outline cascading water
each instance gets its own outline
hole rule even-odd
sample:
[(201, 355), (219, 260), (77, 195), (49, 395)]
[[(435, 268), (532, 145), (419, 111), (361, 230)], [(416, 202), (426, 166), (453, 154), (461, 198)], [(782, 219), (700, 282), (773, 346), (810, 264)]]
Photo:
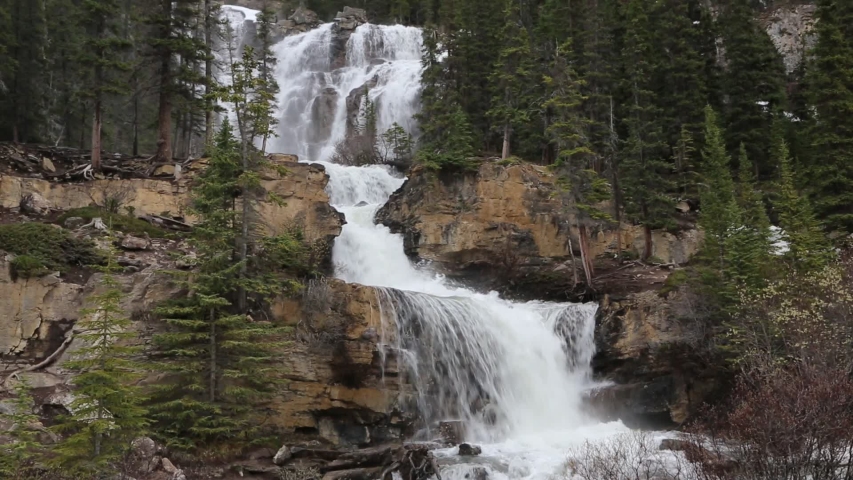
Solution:
[[(422, 434), (428, 437), (439, 420), (463, 420), (468, 440), (484, 443), (480, 460), (495, 478), (546, 478), (565, 460), (566, 449), (578, 442), (626, 430), (619, 424), (594, 424), (583, 416), (580, 403), (583, 389), (588, 385), (590, 363), (594, 350), (593, 335), (595, 306), (536, 302), (516, 303), (447, 284), (442, 277), (412, 265), (404, 252), (402, 237), (373, 222), (375, 213), (404, 182), (404, 178), (387, 166), (352, 167), (329, 163), (336, 144), (346, 137), (355, 98), (367, 91), (376, 108), (379, 132), (396, 122), (411, 132), (416, 126), (412, 120), (417, 110), (420, 67), (421, 31), (412, 27), (361, 25), (348, 38), (343, 63), (334, 48), (337, 33), (331, 23), (305, 33), (288, 37), (276, 45), (279, 118), (278, 138), (272, 140), (270, 150), (298, 154), (302, 160), (323, 163), (330, 178), (328, 189), (333, 206), (346, 215), (347, 222), (332, 251), (338, 277), (346, 281), (379, 287), (383, 315), (389, 330), (383, 334), (385, 352), (394, 354), (415, 394), (411, 402), (423, 423)], [(444, 472), (444, 478), (464, 478), (472, 466), (454, 465)], [(451, 458), (453, 451), (439, 453)]]

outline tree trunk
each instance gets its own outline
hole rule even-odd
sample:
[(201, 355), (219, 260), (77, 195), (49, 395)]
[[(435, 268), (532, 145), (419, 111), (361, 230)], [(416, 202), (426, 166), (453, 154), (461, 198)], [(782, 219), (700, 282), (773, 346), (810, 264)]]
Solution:
[(592, 281), (594, 274), (592, 262), (589, 254), (587, 237), (586, 226), (582, 225), (578, 225), (579, 237), (579, 243), (583, 267), (586, 281), (589, 288), (592, 288)]
[[(240, 274), (241, 279), (245, 279), (247, 272), (247, 249), (249, 237), (250, 197), (251, 195), (249, 185), (243, 185), (241, 225), (240, 258), (241, 261)], [(241, 151), (243, 171), (249, 172), (248, 148), (247, 139), (243, 133)], [(238, 290), (238, 308), (241, 313), (246, 313), (247, 309), (247, 294), (245, 288), (241, 285)]]
[(213, 142), (214, 134), (214, 127), (213, 106), (209, 96), (212, 90), (213, 76), (212, 39), (213, 22), (211, 8), (211, 0), (204, 0), (204, 13), (205, 45), (206, 49), (205, 72), (205, 93), (206, 97), (205, 104), (205, 146), (209, 145)]
[(209, 353), (210, 353), (209, 376), (209, 401), (213, 404), (216, 400), (216, 383), (217, 361), (217, 356), (216, 319), (215, 309), (211, 307), (209, 320), (210, 326)]
[(652, 231), (648, 225), (644, 225), (644, 229), (645, 245), (643, 255), (643, 261), (648, 260), (652, 255), (653, 246)]
[[(168, 163), (173, 161), (172, 146), (172, 102), (171, 93), (172, 85), (171, 64), (172, 50), (167, 46), (161, 46), (160, 57), (160, 83), (158, 119), (158, 129), (157, 152), (154, 158), (155, 162)], [(171, 34), (172, 0), (162, 0), (162, 5), (164, 21), (160, 33), (160, 41), (167, 41)]]
[(94, 104), (94, 115), (92, 128), (91, 147), (91, 164), (92, 168), (95, 172), (99, 172), (101, 168), (101, 102), (100, 98), (96, 98)]
[(502, 160), (508, 158), (510, 154), (510, 135), (511, 131), (509, 123), (504, 125), (502, 156)]
[(139, 153), (139, 102), (138, 91), (134, 94), (133, 107), (133, 121), (132, 119), (133, 141), (132, 148), (134, 157), (138, 157)]

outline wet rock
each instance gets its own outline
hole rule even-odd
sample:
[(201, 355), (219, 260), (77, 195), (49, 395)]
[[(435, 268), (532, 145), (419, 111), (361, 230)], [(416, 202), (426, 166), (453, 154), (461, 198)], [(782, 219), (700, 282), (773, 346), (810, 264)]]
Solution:
[(459, 444), (459, 449), (458, 454), (461, 456), (476, 456), (481, 454), (482, 450), (480, 446), (470, 444), (466, 443)]
[(340, 29), (345, 30), (354, 30), (360, 25), (368, 23), (368, 20), (366, 10), (362, 9), (345, 6), (343, 11), (336, 13), (335, 20)]
[(68, 217), (63, 224), (64, 227), (68, 229), (76, 229), (86, 224), (86, 220), (80, 217)]
[(371, 468), (360, 468), (345, 470), (332, 471), (325, 473), (321, 480), (373, 480), (379, 477), (382, 471), (382, 467), (373, 467)]
[(460, 421), (446, 421), (444, 422), (440, 422), (438, 430), (440, 438), (445, 444), (452, 445), (456, 445), (460, 444), (462, 439), (464, 438), (465, 432), (464, 422)]
[(121, 240), (120, 245), (122, 249), (129, 250), (147, 250), (151, 247), (151, 243), (149, 239), (145, 238), (141, 238), (130, 235), (127, 235)]
[(35, 192), (33, 192), (26, 195), (21, 199), (20, 205), (20, 211), (27, 214), (39, 216), (43, 216), (49, 213), (52, 207), (51, 203), (40, 194)]
[(314, 98), (311, 108), (311, 121), (313, 126), (310, 141), (318, 143), (325, 142), (331, 135), (332, 129), (337, 111), (338, 93), (334, 88), (329, 87), (322, 90), (317, 97)]
[(475, 467), (469, 472), (465, 474), (465, 478), (469, 480), (488, 480), (489, 476), (488, 471), (485, 467)]
[(287, 462), (292, 456), (290, 449), (287, 445), (284, 445), (276, 452), (273, 458), (273, 463), (276, 465), (281, 466), (287, 463)]
[(299, 6), (295, 11), (289, 18), (291, 20), (297, 25), (307, 25), (312, 27), (316, 26), (320, 24), (319, 16), (313, 11), (302, 6)]
[(687, 449), (689, 445), (688, 441), (680, 439), (663, 439), (659, 446), (659, 450), (664, 451), (683, 451)]

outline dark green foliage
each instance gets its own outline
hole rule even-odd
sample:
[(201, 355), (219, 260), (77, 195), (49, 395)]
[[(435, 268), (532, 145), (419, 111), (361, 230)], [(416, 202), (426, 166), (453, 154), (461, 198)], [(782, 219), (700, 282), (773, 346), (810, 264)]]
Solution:
[(716, 114), (710, 106), (706, 107), (705, 136), (706, 143), (702, 153), (702, 173), (703, 183), (700, 195), (700, 225), (705, 232), (704, 251), (707, 259), (720, 276), (724, 276), (727, 268), (727, 247), (731, 236), (740, 224), (740, 214), (736, 199), (735, 186), (729, 167), (730, 158), (726, 151), (723, 132), (719, 126)]
[[(620, 166), (626, 215), (633, 221), (643, 225), (648, 229), (670, 226), (675, 201), (671, 193), (676, 189), (671, 179), (674, 168), (663, 140), (663, 129), (661, 125), (662, 110), (657, 106), (659, 99), (653, 81), (656, 68), (653, 63), (655, 48), (654, 41), (655, 25), (651, 23), (647, 9), (648, 2), (641, 0), (631, 0), (626, 6), (627, 29), (624, 55), (626, 67), (626, 90), (629, 94), (626, 123), (627, 133)], [(652, 253), (651, 235), (646, 235), (647, 244), (643, 256), (644, 260)]]
[(14, 281), (19, 278), (24, 279), (39, 277), (47, 274), (49, 271), (40, 259), (29, 255), (17, 255), (10, 263), (10, 269), (11, 277)]
[[(48, 270), (64, 272), (71, 266), (84, 266), (102, 263), (103, 257), (97, 251), (92, 241), (76, 238), (67, 231), (52, 225), (32, 222), (6, 225), (0, 225), (0, 250), (17, 255), (24, 255), (38, 261)], [(33, 266), (32, 261), (27, 262)]]
[(778, 162), (780, 174), (778, 193), (774, 200), (773, 205), (779, 218), (779, 225), (784, 233), (784, 239), (789, 243), (788, 250), (785, 255), (795, 269), (807, 271), (812, 270), (817, 270), (826, 265), (832, 257), (832, 253), (825, 235), (822, 231), (809, 202), (807, 197), (800, 194), (795, 187), (794, 177), (787, 145), (781, 135), (777, 132), (773, 139), (772, 159)]
[(536, 106), (531, 94), (535, 80), (534, 67), (528, 32), (521, 20), (521, 13), (516, 1), (508, 0), (504, 10), (504, 22), (499, 41), (502, 46), (495, 64), (495, 69), (490, 76), (491, 90), (494, 96), (491, 103), (492, 107), (486, 114), (492, 125), (492, 129), (503, 137), (502, 158), (507, 158), (510, 154), (510, 143), (513, 130), (529, 122)]
[(772, 114), (785, 106), (785, 84), (786, 72), (780, 55), (775, 48), (769, 36), (759, 24), (754, 11), (749, 5), (747, 0), (731, 0), (723, 10), (719, 18), (720, 31), (725, 51), (725, 71), (722, 84), (723, 94), (726, 99), (724, 114), (728, 152), (736, 152), (741, 144), (745, 145), (749, 156), (757, 166), (757, 172), (766, 173), (772, 171), (773, 167), (768, 161), (771, 134)]
[(23, 376), (16, 379), (13, 390), (14, 396), (10, 406), (12, 411), (8, 414), (0, 414), (0, 420), (11, 427), (10, 432), (3, 432), (11, 438), (9, 443), (4, 442), (0, 447), (0, 478), (12, 480), (24, 480), (37, 478), (39, 467), (37, 463), (40, 457), (45, 451), (45, 447), (39, 439), (41, 426), (39, 417), (33, 413), (34, 402), (31, 394), (30, 387)]
[(258, 314), (262, 311), (264, 298), (293, 287), (292, 282), (279, 282), (271, 275), (241, 268), (246, 261), (265, 266), (295, 264), (302, 253), (292, 239), (272, 238), (267, 240), (265, 251), (272, 256), (265, 261), (258, 258), (242, 260), (235, 250), (241, 231), (241, 215), (234, 203), (244, 173), (241, 164), (240, 143), (233, 138), (227, 121), (217, 136), (208, 165), (192, 189), (193, 211), (198, 217), (191, 240), (198, 253), (197, 267), (191, 276), (178, 275), (190, 291), (186, 297), (160, 307), (158, 311), (170, 330), (155, 337), (160, 368), (169, 374), (165, 383), (158, 386), (151, 407), (156, 434), (171, 447), (187, 450), (200, 449), (226, 444), (251, 445), (260, 439), (258, 435), (264, 411), (259, 405), (275, 391), (278, 383), (274, 374), (275, 351), (280, 344), (281, 329), (270, 323), (256, 321), (246, 312), (241, 312), (234, 304), (240, 290), (249, 292), (252, 301), (249, 308)]
[(106, 225), (112, 229), (125, 233), (133, 235), (143, 235), (147, 234), (150, 238), (167, 238), (175, 234), (136, 217), (130, 214), (123, 214), (116, 212), (111, 212), (106, 209), (99, 207), (90, 206), (69, 210), (63, 213), (56, 221), (57, 224), (63, 224), (68, 218), (77, 217), (84, 219), (88, 222), (95, 218), (101, 218)]
[(756, 189), (754, 166), (748, 157), (745, 147), (741, 146), (739, 153), (739, 168), (738, 182), (736, 186), (740, 223), (734, 230), (728, 244), (730, 266), (728, 278), (740, 287), (754, 292), (765, 286), (770, 263), (772, 246), (770, 235), (770, 224), (761, 195)]
[(141, 388), (134, 385), (142, 378), (143, 366), (133, 359), (140, 348), (126, 345), (137, 337), (137, 333), (130, 329), (131, 322), (120, 305), (124, 296), (121, 282), (113, 275), (122, 268), (116, 264), (116, 252), (112, 251), (107, 256), (106, 265), (100, 268), (101, 275), (96, 293), (88, 298), (89, 307), (80, 311), (82, 319), (77, 326), (77, 340), (83, 343), (64, 367), (76, 373), (74, 384), (74, 400), (69, 407), (72, 413), (60, 418), (55, 430), (65, 435), (61, 442), (52, 449), (55, 456), (52, 461), (64, 471), (82, 477), (95, 477), (114, 471), (115, 465), (128, 450), (131, 440), (140, 434), (148, 425), (147, 412), (142, 406), (144, 399)]
[(813, 57), (807, 73), (808, 90), (807, 95), (808, 102), (815, 115), (810, 133), (811, 145), (809, 152), (810, 162), (806, 170), (809, 193), (819, 217), (825, 220), (829, 228), (853, 232), (853, 4), (839, 1), (821, 0), (817, 2), (815, 30), (819, 40), (812, 53)]

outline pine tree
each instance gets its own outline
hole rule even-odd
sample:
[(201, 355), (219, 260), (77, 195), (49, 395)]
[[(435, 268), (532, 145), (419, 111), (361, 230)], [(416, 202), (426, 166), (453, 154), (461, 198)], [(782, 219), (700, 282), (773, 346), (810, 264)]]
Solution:
[(661, 123), (661, 110), (657, 107), (658, 99), (651, 84), (658, 67), (655, 63), (653, 40), (654, 27), (646, 10), (647, 1), (633, 0), (626, 5), (626, 35), (624, 56), (626, 68), (626, 89), (629, 93), (626, 122), (628, 135), (622, 155), (620, 166), (626, 213), (631, 220), (644, 226), (645, 232), (645, 247), (642, 258), (646, 259), (652, 255), (652, 229), (670, 226), (675, 203), (671, 193), (675, 186), (670, 177), (674, 169), (664, 144)]
[(11, 405), (12, 412), (7, 414), (0, 414), (0, 420), (11, 427), (10, 431), (4, 433), (9, 436), (11, 441), (0, 445), (0, 478), (12, 480), (24, 480), (36, 477), (37, 473), (36, 463), (44, 453), (45, 447), (39, 439), (42, 428), (38, 416), (33, 413), (33, 400), (30, 387), (25, 377), (19, 377), (13, 390), (14, 396)]
[(108, 251), (99, 282), (99, 291), (88, 299), (92, 306), (81, 311), (82, 320), (76, 328), (80, 331), (75, 339), (85, 345), (76, 351), (73, 359), (65, 364), (66, 368), (77, 373), (74, 382), (74, 400), (69, 406), (70, 414), (63, 418), (55, 429), (67, 435), (53, 450), (57, 456), (54, 460), (65, 471), (94, 476), (108, 472), (127, 450), (131, 440), (148, 426), (141, 388), (132, 384), (142, 377), (139, 364), (132, 359), (139, 349), (125, 344), (138, 335), (129, 329), (131, 322), (120, 305), (124, 297), (121, 283), (114, 275), (120, 268), (116, 262), (116, 252)]
[(687, 126), (682, 126), (681, 134), (673, 150), (673, 160), (676, 176), (675, 181), (678, 193), (684, 198), (699, 198), (696, 190), (699, 176), (695, 162), (695, 155), (694, 138)]
[[(284, 285), (270, 278), (244, 275), (242, 266), (252, 259), (242, 260), (237, 250), (242, 232), (240, 207), (233, 200), (242, 190), (244, 172), (241, 154), (241, 141), (234, 138), (230, 126), (226, 120), (217, 136), (207, 168), (200, 175), (192, 191), (192, 209), (199, 219), (194, 228), (192, 242), (198, 254), (195, 271), (184, 281), (192, 292), (185, 298), (162, 306), (158, 311), (170, 328), (168, 332), (155, 336), (161, 368), (171, 375), (155, 394), (151, 408), (158, 436), (170, 446), (188, 450), (230, 443), (247, 444), (257, 440), (263, 411), (257, 407), (275, 390), (277, 382), (272, 373), (272, 363), (281, 344), (278, 340), (280, 329), (267, 322), (255, 322), (236, 304), (242, 289), (263, 298), (286, 290)], [(261, 265), (271, 263), (267, 258), (252, 262)]]
[(92, 101), (93, 117), (91, 141), (91, 164), (94, 171), (101, 171), (101, 139), (103, 104), (105, 95), (119, 95), (127, 93), (126, 80), (120, 74), (128, 71), (131, 67), (121, 60), (121, 53), (132, 46), (130, 42), (119, 37), (119, 8), (117, 0), (83, 0), (81, 12), (86, 33), (79, 59), (80, 64), (86, 68), (88, 85), (84, 92)]
[(786, 73), (782, 59), (768, 35), (759, 24), (754, 11), (749, 4), (749, 0), (732, 0), (723, 10), (718, 20), (725, 54), (725, 71), (722, 84), (724, 96), (727, 100), (724, 115), (727, 134), (727, 147), (729, 152), (736, 152), (742, 142), (746, 146), (749, 156), (757, 166), (757, 172), (766, 173), (772, 171), (773, 166), (768, 163), (773, 112), (784, 107)]
[(700, 225), (704, 231), (704, 251), (708, 260), (720, 277), (726, 278), (729, 238), (741, 224), (740, 214), (736, 199), (735, 186), (729, 167), (731, 161), (726, 151), (723, 133), (718, 124), (716, 113), (709, 105), (706, 109), (705, 132), (705, 146), (702, 152), (702, 171), (703, 184), (700, 193)]
[(810, 133), (811, 141), (810, 155), (813, 159), (807, 169), (808, 187), (817, 213), (826, 223), (828, 228), (853, 232), (853, 22), (853, 6), (848, 2), (821, 0), (817, 2), (815, 30), (818, 41), (812, 53), (812, 59), (807, 71), (808, 99), (815, 116)]
[(773, 204), (779, 218), (779, 225), (788, 244), (788, 251), (784, 254), (794, 268), (801, 270), (814, 270), (823, 266), (832, 258), (832, 253), (825, 236), (807, 198), (801, 195), (796, 189), (788, 147), (778, 128), (773, 138), (772, 159), (778, 162), (780, 175), (778, 193)]
[(490, 77), (491, 89), (494, 94), (487, 116), (493, 123), (493, 128), (502, 133), (502, 159), (510, 157), (510, 143), (513, 129), (530, 121), (533, 101), (530, 96), (533, 67), (528, 31), (521, 22), (519, 6), (515, 0), (508, 0), (504, 10), (504, 24), (500, 37), (501, 50), (495, 63), (495, 69)]
[[(260, 47), (257, 52), (258, 80), (261, 84), (259, 88), (264, 96), (264, 101), (269, 107), (273, 104), (275, 97), (279, 91), (279, 86), (275, 78), (275, 67), (277, 60), (272, 49), (274, 44), (272, 36), (276, 18), (275, 13), (267, 3), (257, 18), (257, 36), (260, 42)], [(269, 123), (268, 127), (260, 127), (265, 131), (260, 134), (262, 139), (261, 150), (262, 155), (266, 152), (266, 147), (269, 136), (273, 133), (272, 128), (276, 123), (272, 116), (262, 121)], [(268, 107), (266, 111), (272, 111)]]

